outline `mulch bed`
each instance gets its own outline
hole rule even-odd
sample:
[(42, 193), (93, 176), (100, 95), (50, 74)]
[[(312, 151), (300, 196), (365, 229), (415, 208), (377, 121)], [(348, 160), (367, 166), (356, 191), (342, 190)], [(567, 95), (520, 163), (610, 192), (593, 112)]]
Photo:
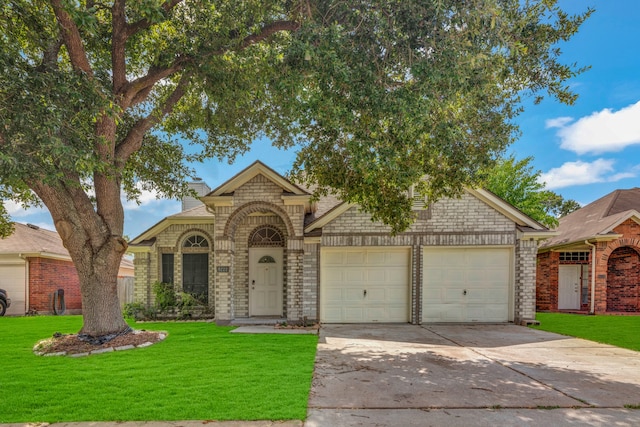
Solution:
[(127, 334), (118, 336), (105, 343), (96, 345), (80, 339), (77, 334), (61, 334), (57, 333), (52, 337), (38, 342), (34, 347), (34, 353), (41, 355), (67, 355), (88, 354), (103, 351), (108, 351), (111, 349), (116, 351), (148, 346), (163, 340), (168, 333), (160, 331), (153, 331), (135, 330)]

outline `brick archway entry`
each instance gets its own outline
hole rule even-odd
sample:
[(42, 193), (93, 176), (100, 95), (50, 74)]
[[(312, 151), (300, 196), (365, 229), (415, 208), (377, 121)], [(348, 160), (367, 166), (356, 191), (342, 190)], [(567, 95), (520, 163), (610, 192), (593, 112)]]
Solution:
[(640, 255), (635, 248), (627, 246), (623, 246), (613, 250), (608, 259), (607, 266), (607, 312), (640, 312)]

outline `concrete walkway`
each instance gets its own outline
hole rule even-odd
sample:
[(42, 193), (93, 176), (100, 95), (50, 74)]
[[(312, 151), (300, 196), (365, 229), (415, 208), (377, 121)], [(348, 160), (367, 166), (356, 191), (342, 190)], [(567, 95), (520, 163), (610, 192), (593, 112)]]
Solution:
[(640, 353), (615, 347), (511, 325), (436, 325), (423, 327), (408, 325), (331, 325), (321, 329), (314, 377), (305, 427), (340, 426), (433, 426), (553, 425), (640, 426), (640, 410), (627, 409), (625, 405), (640, 406)]

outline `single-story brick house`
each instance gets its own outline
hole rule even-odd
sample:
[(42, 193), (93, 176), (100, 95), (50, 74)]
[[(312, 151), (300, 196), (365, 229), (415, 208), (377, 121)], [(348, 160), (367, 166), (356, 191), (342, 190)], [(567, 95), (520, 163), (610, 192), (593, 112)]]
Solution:
[[(67, 315), (81, 313), (82, 308), (78, 275), (69, 254), (57, 233), (31, 224), (14, 223), (14, 231), (12, 235), (0, 240), (0, 288), (6, 289), (12, 301), (6, 315), (23, 315), (29, 312), (48, 314), (53, 312), (53, 294), (59, 289), (63, 289)], [(119, 277), (133, 277), (134, 271), (131, 260), (123, 259), (119, 273)]]
[(559, 234), (541, 243), (538, 255), (537, 280), (537, 309), (543, 311), (582, 311), (594, 313), (617, 312), (640, 312), (640, 187), (626, 190), (617, 190), (560, 219), (556, 230)]
[(326, 323), (408, 322), (526, 322), (535, 318), (535, 268), (538, 240), (549, 236), (549, 230), (488, 191), (468, 189), (459, 199), (444, 199), (429, 205), (420, 197), (415, 198), (416, 222), (405, 232), (392, 236), (389, 226), (376, 222), (354, 205), (329, 197), (313, 202), (309, 191), (291, 182), (262, 163), (256, 162), (220, 186), (199, 198), (204, 203), (165, 218), (131, 241), (130, 250), (135, 253), (135, 300), (148, 305), (154, 304), (151, 285), (157, 281), (174, 283), (178, 289), (202, 295), (214, 310), (216, 321), (222, 323), (252, 317), (286, 318), (290, 321), (317, 320)]

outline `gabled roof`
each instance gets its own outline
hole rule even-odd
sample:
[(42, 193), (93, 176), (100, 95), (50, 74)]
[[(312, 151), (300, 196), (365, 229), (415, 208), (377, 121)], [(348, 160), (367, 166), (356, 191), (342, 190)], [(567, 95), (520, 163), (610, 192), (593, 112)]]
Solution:
[(310, 195), (305, 190), (294, 184), (260, 161), (255, 162), (218, 187), (205, 196), (204, 198), (215, 196), (223, 196), (232, 193), (238, 188), (258, 175), (262, 174), (284, 190), (284, 191), (293, 195)]
[(67, 250), (64, 246), (60, 237), (57, 233), (31, 224), (22, 224), (16, 222), (14, 225), (14, 230), (13, 234), (0, 240), (0, 254), (21, 254), (31, 256), (37, 256), (70, 260), (70, 257)]
[(640, 223), (640, 188), (616, 190), (560, 219), (557, 229), (558, 235), (548, 240), (541, 245), (541, 249), (569, 245), (575, 243), (581, 243), (586, 240), (613, 239), (619, 237), (612, 230), (626, 220), (632, 219)]
[(202, 224), (214, 223), (214, 215), (207, 210), (207, 206), (203, 205), (195, 207), (167, 217), (161, 220), (138, 236), (131, 240), (130, 245), (130, 249), (135, 250), (135, 246), (149, 246), (147, 243), (161, 232), (170, 226), (176, 224), (189, 224), (193, 223)]
[[(516, 224), (521, 232), (536, 238), (546, 238), (554, 235), (557, 233), (548, 230), (545, 226), (534, 220), (498, 196), (488, 190), (480, 189), (465, 189), (468, 193), (480, 200), (511, 220)], [(305, 233), (309, 233), (316, 229), (320, 228), (327, 224), (342, 214), (355, 205), (345, 202), (340, 203), (335, 203), (321, 214), (315, 216), (313, 220), (305, 225)]]

